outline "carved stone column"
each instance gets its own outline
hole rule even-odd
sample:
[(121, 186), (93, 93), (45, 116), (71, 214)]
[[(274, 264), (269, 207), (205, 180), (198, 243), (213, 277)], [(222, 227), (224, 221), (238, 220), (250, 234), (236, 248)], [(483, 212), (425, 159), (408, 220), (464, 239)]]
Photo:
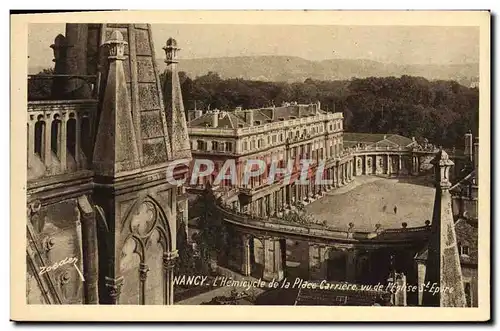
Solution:
[(273, 279), (278, 280), (282, 280), (284, 275), (282, 265), (280, 245), (279, 239), (273, 238), (263, 238), (264, 250), (264, 265), (263, 280), (269, 281)]
[(78, 208), (80, 216), (82, 235), (82, 252), (83, 272), (85, 280), (84, 284), (84, 300), (86, 304), (98, 304), (98, 263), (97, 229), (95, 218), (95, 213), (86, 196), (82, 196), (78, 198)]
[(148, 267), (145, 263), (140, 263), (139, 268), (139, 276), (141, 288), (140, 299), (140, 304), (145, 306), (146, 302), (145, 298), (146, 296), (146, 288), (147, 274), (150, 269)]
[(168, 252), (164, 253), (163, 260), (163, 265), (165, 277), (165, 284), (164, 291), (165, 289), (164, 298), (164, 305), (173, 305), (174, 301), (174, 286), (173, 282), (174, 278), (173, 271), (175, 264), (175, 260), (178, 256), (178, 251)]
[(241, 273), (245, 276), (249, 276), (251, 273), (251, 267), (250, 250), (250, 246), (249, 237), (243, 234), (242, 239), (242, 258)]
[(105, 276), (105, 285), (108, 291), (108, 295), (110, 300), (110, 304), (118, 304), (122, 286), (124, 282), (123, 277), (113, 278)]
[(45, 120), (46, 123), (44, 132), (45, 134), (44, 141), (45, 139), (44, 146), (44, 161), (46, 168), (46, 173), (50, 173), (51, 169), (52, 159), (51, 142), (51, 138), (52, 122), (53, 121), (52, 116), (48, 115), (50, 116)]
[(346, 280), (353, 283), (356, 282), (356, 268), (357, 262), (356, 264), (357, 255), (357, 251), (353, 249), (351, 249), (347, 251), (346, 257), (347, 261), (346, 266)]
[(63, 173), (66, 169), (67, 165), (67, 132), (67, 126), (68, 114), (64, 113), (61, 118), (61, 126), (59, 135), (58, 140), (59, 149), (60, 163), (60, 169)]

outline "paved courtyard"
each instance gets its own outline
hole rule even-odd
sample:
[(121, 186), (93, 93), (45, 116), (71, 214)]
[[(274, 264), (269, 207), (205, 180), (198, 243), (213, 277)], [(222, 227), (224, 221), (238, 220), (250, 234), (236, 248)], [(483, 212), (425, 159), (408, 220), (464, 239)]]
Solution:
[[(425, 179), (419, 178), (390, 179), (371, 176), (359, 176), (346, 186), (331, 192), (320, 199), (306, 206), (306, 210), (312, 214), (317, 220), (326, 220), (329, 226), (343, 228), (347, 228), (350, 222), (355, 223), (355, 229), (362, 230), (375, 230), (375, 224), (380, 223), (383, 228), (402, 228), (401, 223), (406, 222), (409, 227), (423, 226), (426, 220), (432, 220), (433, 207), (435, 191), (434, 187), (422, 185)], [(393, 211), (397, 205), (397, 214)]]

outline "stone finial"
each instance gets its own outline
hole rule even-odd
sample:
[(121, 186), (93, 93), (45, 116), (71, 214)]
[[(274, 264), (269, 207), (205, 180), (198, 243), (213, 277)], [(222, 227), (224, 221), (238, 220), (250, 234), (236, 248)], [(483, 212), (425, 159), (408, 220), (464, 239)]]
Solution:
[(440, 187), (451, 187), (451, 184), (449, 180), (449, 172), (451, 167), (455, 164), (449, 157), (448, 153), (442, 149), (437, 152), (436, 156), (430, 163), (434, 165), (435, 169), (436, 180), (436, 184)]
[(128, 43), (125, 41), (121, 32), (117, 30), (114, 30), (111, 35), (109, 40), (108, 40), (103, 44), (108, 45), (109, 50), (108, 57), (111, 61), (116, 60), (124, 60), (125, 58), (124, 54), (125, 50), (125, 47)]
[(166, 57), (165, 62), (168, 64), (174, 63), (178, 63), (177, 56), (177, 54), (180, 49), (177, 45), (177, 41), (174, 38), (170, 37), (167, 41), (165, 46), (163, 48), (166, 54)]
[(60, 34), (56, 36), (56, 37), (53, 44), (49, 47), (53, 49), (54, 57), (53, 62), (57, 63), (64, 60), (66, 56), (66, 49), (68, 48), (68, 44), (65, 36), (61, 34)]

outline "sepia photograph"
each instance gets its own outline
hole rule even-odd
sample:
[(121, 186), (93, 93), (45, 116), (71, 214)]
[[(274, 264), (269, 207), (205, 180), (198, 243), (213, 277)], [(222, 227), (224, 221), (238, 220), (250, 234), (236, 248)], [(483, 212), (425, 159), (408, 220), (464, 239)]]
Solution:
[[(390, 13), (384, 21), (382, 12), (230, 12), (218, 14), (207, 12), (155, 12), (151, 17), (131, 11), (120, 20), (119, 12), (84, 16), (59, 14), (52, 20), (43, 13), (23, 20), (20, 31), (27, 55), (17, 58), (20, 70), (11, 72), (23, 90), (11, 128), (12, 145), (21, 159), (12, 163), (22, 188), (12, 195), (17, 200), (16, 239), (11, 238), (11, 251), (17, 251), (16, 274), (22, 281), (19, 291), (11, 291), (11, 301), (20, 305), (15, 314), (19, 320), (29, 320), (36, 308), (42, 310), (37, 319), (65, 320), (98, 312), (81, 307), (115, 307), (122, 315), (121, 320), (137, 319), (132, 309), (145, 305), (159, 312), (156, 320), (199, 320), (207, 317), (192, 306), (219, 312), (219, 320), (232, 319), (223, 312), (233, 306), (245, 306), (242, 320), (252, 321), (253, 306), (267, 306), (265, 321), (321, 309), (322, 319), (360, 321), (365, 311), (385, 320), (404, 320), (407, 308), (418, 308), (440, 320), (489, 320), (490, 263), (489, 158), (490, 138), (489, 73), (489, 12)], [(63, 316), (56, 307), (81, 310), (78, 315)], [(169, 315), (169, 309), (182, 309), (183, 317)], [(440, 311), (447, 308), (464, 308), (446, 313)], [(236, 22), (237, 14), (249, 19)], [(273, 24), (261, 23), (273, 16)], [(94, 319), (107, 321), (104, 314)]]

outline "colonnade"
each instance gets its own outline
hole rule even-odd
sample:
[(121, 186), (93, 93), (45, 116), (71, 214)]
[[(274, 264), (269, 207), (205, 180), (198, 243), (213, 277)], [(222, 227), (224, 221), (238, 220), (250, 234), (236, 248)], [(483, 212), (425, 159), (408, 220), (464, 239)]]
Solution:
[[(27, 152), (28, 168), (36, 166), (37, 158), (45, 169), (45, 174), (50, 175), (67, 172), (86, 167), (85, 158), (90, 156), (84, 154), (90, 152), (92, 123), (89, 112), (73, 109), (73, 111), (58, 110), (50, 111), (30, 111), (27, 122), (27, 141), (28, 145)], [(50, 107), (50, 105), (36, 105), (37, 108)], [(74, 162), (73, 169), (70, 169), (70, 162)]]
[(300, 178), (289, 184), (284, 185), (257, 198), (248, 204), (241, 207), (243, 212), (253, 215), (261, 217), (279, 216), (280, 213), (290, 208), (299, 202), (306, 204), (315, 200), (332, 189), (344, 186), (353, 180), (354, 176), (354, 161), (351, 159), (338, 165), (330, 167), (324, 170), (322, 180), (327, 183), (316, 184), (316, 175), (311, 176), (306, 183), (301, 183)]

